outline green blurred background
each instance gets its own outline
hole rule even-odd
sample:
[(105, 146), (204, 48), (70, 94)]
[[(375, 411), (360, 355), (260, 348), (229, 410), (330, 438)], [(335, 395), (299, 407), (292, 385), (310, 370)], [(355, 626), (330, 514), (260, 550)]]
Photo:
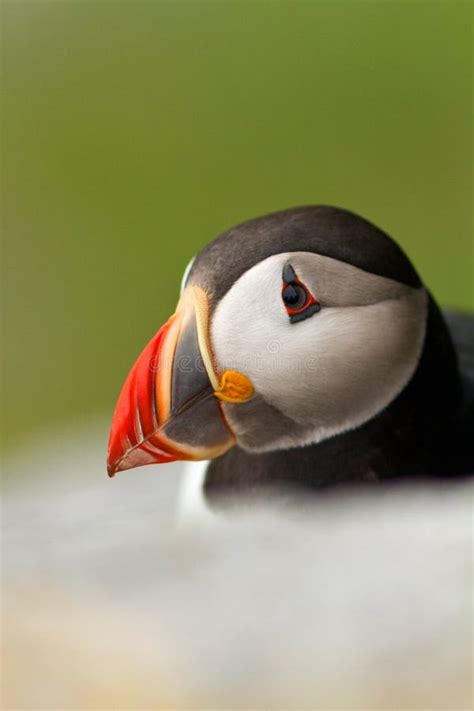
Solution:
[(469, 2), (276, 1), (58, 2), (12, 0), (2, 3), (2, 231), (4, 243), (2, 288), (6, 319), (3, 431), (12, 447), (42, 427), (83, 420), (97, 413), (111, 414), (122, 381), (139, 351), (175, 306), (181, 274), (190, 257), (212, 237), (234, 223), (273, 210), (304, 203), (332, 203), (360, 212), (398, 238), (441, 304), (473, 309), (471, 129), (471, 6)]

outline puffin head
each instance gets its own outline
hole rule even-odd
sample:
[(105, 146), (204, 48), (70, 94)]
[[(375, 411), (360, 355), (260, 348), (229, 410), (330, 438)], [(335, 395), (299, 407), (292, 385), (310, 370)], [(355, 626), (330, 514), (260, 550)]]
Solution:
[(395, 242), (370, 222), (345, 210), (332, 207), (320, 206), (291, 209), (248, 221), (224, 233), (204, 248), (186, 271), (177, 310), (144, 349), (129, 374), (118, 399), (109, 439), (108, 474), (146, 464), (168, 462), (179, 459), (213, 459), (236, 444), (249, 452), (266, 452), (314, 444), (368, 422), (389, 405), (404, 389), (417, 370), (425, 339), (429, 297), (412, 265)]

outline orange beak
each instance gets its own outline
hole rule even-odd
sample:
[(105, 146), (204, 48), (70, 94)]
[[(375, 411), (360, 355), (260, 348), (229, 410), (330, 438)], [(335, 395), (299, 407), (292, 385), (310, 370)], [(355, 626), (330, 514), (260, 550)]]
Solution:
[(114, 476), (116, 472), (148, 464), (165, 463), (177, 460), (191, 460), (212, 459), (224, 453), (235, 444), (235, 436), (226, 422), (221, 405), (222, 400), (233, 403), (244, 402), (253, 394), (253, 386), (244, 374), (228, 370), (219, 376), (216, 372), (209, 341), (209, 313), (207, 295), (199, 287), (189, 286), (184, 292), (175, 313), (147, 345), (133, 366), (120, 393), (113, 418), (109, 441), (107, 465), (109, 476)]

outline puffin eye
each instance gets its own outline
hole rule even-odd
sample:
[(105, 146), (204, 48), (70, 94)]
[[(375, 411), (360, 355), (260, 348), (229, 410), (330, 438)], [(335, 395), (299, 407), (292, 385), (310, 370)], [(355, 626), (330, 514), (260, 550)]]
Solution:
[(283, 286), (282, 298), (286, 306), (294, 310), (298, 310), (306, 304), (308, 297), (308, 293), (305, 287), (298, 283), (294, 282)]
[(300, 281), (291, 265), (286, 265), (283, 271), (283, 278), (282, 299), (291, 322), (294, 323), (302, 320), (318, 312), (322, 308), (307, 287)]

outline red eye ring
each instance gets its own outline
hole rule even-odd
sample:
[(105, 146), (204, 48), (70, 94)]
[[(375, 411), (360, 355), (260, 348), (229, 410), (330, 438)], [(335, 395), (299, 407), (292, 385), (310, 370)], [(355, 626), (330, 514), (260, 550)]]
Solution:
[(288, 314), (292, 315), (303, 312), (310, 304), (315, 302), (315, 300), (304, 285), (300, 282), (283, 283), (282, 292), (282, 299)]
[(285, 268), (281, 295), (283, 302), (291, 323), (295, 323), (308, 317), (319, 311), (322, 308), (313, 295), (309, 290), (299, 279), (290, 265)]

